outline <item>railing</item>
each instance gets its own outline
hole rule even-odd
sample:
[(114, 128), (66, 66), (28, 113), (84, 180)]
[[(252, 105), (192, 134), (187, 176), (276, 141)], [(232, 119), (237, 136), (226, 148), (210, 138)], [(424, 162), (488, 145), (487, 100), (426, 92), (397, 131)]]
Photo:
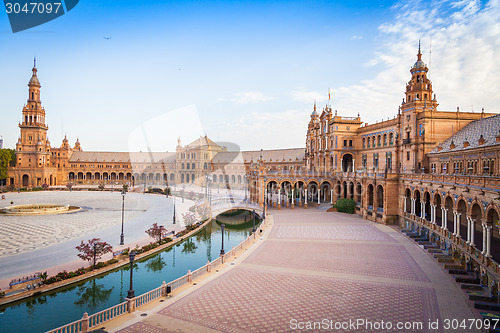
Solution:
[[(166, 294), (167, 287), (170, 286), (170, 290), (172, 291), (186, 285), (190, 284), (193, 280), (202, 276), (225, 262), (227, 258), (234, 256), (237, 250), (241, 250), (256, 237), (256, 233), (252, 233), (238, 245), (234, 247), (223, 256), (221, 256), (194, 271), (166, 284), (164, 282), (161, 286), (125, 302), (99, 312), (90, 316), (85, 313), (82, 319), (73, 322), (47, 332), (46, 333), (82, 333), (86, 332), (91, 328), (130, 312), (135, 311), (133, 309), (153, 301), (161, 297)], [(130, 306), (129, 302), (133, 302), (134, 306)]]
[(75, 321), (65, 325), (53, 330), (46, 332), (49, 333), (76, 333), (81, 332), (83, 331), (82, 326), (82, 324), (83, 320), (81, 319), (76, 321)]
[(162, 286), (159, 287), (150, 291), (139, 296), (134, 298), (135, 303), (135, 307), (139, 307), (140, 306), (148, 303), (162, 296)]
[(99, 312), (92, 315), (88, 318), (89, 322), (89, 328), (91, 328), (101, 324), (112, 319), (122, 315), (126, 313), (127, 311), (127, 302), (124, 302), (117, 305)]

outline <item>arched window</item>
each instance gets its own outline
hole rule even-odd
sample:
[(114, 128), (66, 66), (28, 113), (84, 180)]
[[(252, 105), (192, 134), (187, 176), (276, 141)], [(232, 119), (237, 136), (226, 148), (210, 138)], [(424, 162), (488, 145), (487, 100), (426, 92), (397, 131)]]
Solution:
[(195, 163), (192, 163), (192, 169), (195, 169)]
[(181, 169), (184, 169), (185, 165), (184, 167), (184, 163), (181, 163)]
[(363, 148), (365, 148), (366, 140), (364, 137), (362, 140), (362, 144)]
[(31, 95), (32, 98), (30, 99), (34, 100), (35, 99), (34, 96), (34, 92), (32, 92), (32, 97)]
[(204, 165), (203, 169), (206, 170), (207, 168), (207, 164), (208, 163), (204, 162)]
[(370, 148), (370, 145), (371, 141), (369, 136), (367, 139), (367, 148)]
[(393, 138), (394, 136), (392, 132), (389, 134), (389, 145), (393, 145)]
[(386, 146), (387, 144), (387, 134), (384, 134), (383, 137), (383, 145)]
[(189, 171), (190, 167), (190, 163), (186, 163), (186, 167)]
[(378, 135), (377, 140), (377, 146), (380, 147), (381, 145), (381, 135)]

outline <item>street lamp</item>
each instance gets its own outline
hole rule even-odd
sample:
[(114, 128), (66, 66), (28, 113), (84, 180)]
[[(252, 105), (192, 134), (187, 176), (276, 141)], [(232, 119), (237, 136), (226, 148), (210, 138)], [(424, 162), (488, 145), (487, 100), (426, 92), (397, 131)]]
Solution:
[(133, 267), (134, 259), (136, 254), (135, 251), (131, 251), (129, 254), (130, 264), (130, 288), (128, 291), (127, 299), (131, 299), (135, 298), (135, 294), (133, 288)]
[(252, 232), (255, 233), (255, 210), (253, 210), (253, 227)]
[(224, 228), (225, 226), (223, 222), (221, 225), (222, 242), (221, 250), (220, 252), (220, 256), (223, 256), (225, 254), (224, 247)]
[(120, 245), (124, 245), (124, 199), (126, 194), (125, 190), (122, 190), (121, 194), (122, 196), (122, 219), (121, 230), (120, 241)]
[(176, 224), (176, 217), (175, 202), (175, 196), (172, 198), (174, 198), (173, 213), (173, 224)]

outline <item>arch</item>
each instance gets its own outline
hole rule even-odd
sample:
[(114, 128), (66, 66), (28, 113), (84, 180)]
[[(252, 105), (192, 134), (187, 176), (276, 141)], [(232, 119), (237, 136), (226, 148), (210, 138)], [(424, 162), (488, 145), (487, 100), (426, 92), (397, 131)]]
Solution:
[(405, 196), (404, 200), (406, 201), (406, 211), (407, 213), (411, 213), (411, 199), (412, 195), (411, 194), (411, 190), (408, 188), (406, 188), (405, 192)]
[(92, 175), (91, 172), (87, 172), (85, 176), (86, 181), (87, 180), (91, 180), (92, 179)]
[(83, 172), (78, 172), (77, 177), (78, 180), (83, 180), (84, 176)]
[(181, 183), (184, 183), (185, 175), (183, 174), (181, 174)]
[(190, 181), (190, 174), (186, 174), (186, 183), (189, 183)]
[(459, 228), (460, 237), (463, 239), (467, 239), (467, 205), (466, 201), (462, 198), (460, 198), (457, 203), (457, 207), (456, 211), (460, 214), (459, 216), (460, 230)]
[(419, 190), (418, 189), (414, 191), (415, 201), (415, 215), (418, 217), (422, 216), (421, 215), (421, 208), (422, 210), (421, 203), (421, 195)]
[(333, 189), (334, 201), (338, 200), (342, 195), (342, 186), (340, 182), (341, 181), (337, 181), (334, 186)]
[(175, 181), (175, 177), (174, 173), (171, 173), (170, 176), (170, 181), (173, 182)]
[(345, 172), (353, 172), (354, 170), (354, 162), (353, 155), (349, 153), (347, 153), (342, 156), (342, 171)]
[(385, 132), (383, 135), (383, 146), (386, 146), (387, 144), (387, 135)]
[(125, 180), (124, 179), (124, 174), (125, 173), (121, 172), (117, 174), (119, 175), (118, 176), (117, 179), (121, 181)]
[(75, 173), (74, 172), (70, 172), (68, 176), (69, 181), (70, 180), (74, 180), (75, 178)]
[(53, 175), (51, 174), (49, 178), (49, 185), (52, 186), (53, 184)]
[(231, 175), (231, 183), (235, 184), (236, 183), (236, 179), (235, 175)]
[(130, 172), (126, 174), (126, 180), (131, 181), (132, 179), (132, 175)]
[(329, 181), (323, 181), (320, 185), (321, 196), (325, 202), (330, 202), (332, 198), (331, 197), (331, 185)]
[(190, 163), (186, 163), (186, 169), (189, 170), (190, 170)]
[(109, 176), (107, 172), (104, 172), (103, 174), (103, 178), (104, 180), (108, 180)]
[(349, 189), (348, 193), (349, 199), (354, 200), (354, 184), (351, 180), (351, 182), (349, 182)]
[(217, 181), (217, 175), (213, 174), (212, 176), (212, 180), (215, 184)]
[(319, 188), (317, 181), (313, 180), (310, 180), (307, 184), (307, 191), (309, 200), (314, 201), (317, 197), (318, 192)]
[(191, 182), (194, 183), (195, 181), (195, 174), (192, 174), (191, 177)]
[(223, 176), (221, 173), (219, 176), (219, 182), (222, 183), (224, 182)]
[(181, 170), (185, 169), (185, 167), (184, 163), (181, 163)]
[(193, 162), (191, 166), (191, 169), (194, 170), (195, 168), (195, 163)]
[(29, 185), (29, 175), (25, 174), (22, 177), (22, 186), (24, 187), (28, 187)]
[(441, 197), (437, 192), (434, 197), (434, 204), (436, 205), (435, 212), (435, 221), (438, 226), (443, 226), (442, 219), (442, 213), (441, 206), (442, 204)]
[(431, 197), (429, 192), (425, 190), (424, 195), (424, 218), (428, 221), (432, 220), (431, 219)]
[(362, 203), (362, 186), (360, 182), (359, 181), (356, 185), (355, 198), (356, 203), (359, 205), (363, 204)]
[(382, 185), (378, 185), (377, 188), (377, 211), (382, 211), (383, 213), (384, 205), (384, 190)]
[(160, 173), (156, 173), (155, 178), (155, 182), (157, 183), (161, 182), (161, 177), (162, 177)]
[(455, 231), (455, 229), (453, 225), (452, 226), (453, 218), (453, 212), (454, 202), (452, 197), (448, 195), (448, 196), (445, 197), (444, 202), (444, 207), (446, 211), (447, 219), (446, 224), (447, 222), (447, 227), (450, 231), (454, 233)]
[(368, 209), (373, 209), (374, 190), (374, 186), (371, 184), (369, 184), (368, 187), (368, 194), (367, 192), (368, 198)]
[(347, 181), (345, 181), (342, 183), (343, 187), (342, 185), (343, 191), (343, 198), (347, 198), (348, 194), (348, 188)]
[(237, 180), (238, 178), (238, 184), (241, 184), (242, 183), (242, 179), (241, 175), (238, 175)]

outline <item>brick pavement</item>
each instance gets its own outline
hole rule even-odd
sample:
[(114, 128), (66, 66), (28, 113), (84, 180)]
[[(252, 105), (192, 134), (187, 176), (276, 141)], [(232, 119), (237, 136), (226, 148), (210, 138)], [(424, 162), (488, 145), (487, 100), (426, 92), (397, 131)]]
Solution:
[[(333, 330), (343, 332), (444, 332), (442, 325), (444, 319), (478, 318), (478, 313), (472, 309), (457, 286), (443, 270), (422, 250), (389, 227), (378, 225), (355, 216), (348, 216), (337, 213), (327, 213), (312, 209), (305, 211), (284, 209), (280, 211), (273, 211), (274, 226), (268, 237), (257, 249), (231, 269), (137, 323), (122, 326), (112, 330), (125, 333), (146, 332), (187, 332), (191, 331), (250, 332), (293, 332), (294, 323), (333, 321), (338, 323), (364, 319), (374, 324), (387, 323), (395, 324), (421, 322), (424, 328), (410, 329), (383, 329), (362, 325), (355, 329)], [(427, 329), (428, 321), (438, 320), (441, 326), (436, 330)]]

